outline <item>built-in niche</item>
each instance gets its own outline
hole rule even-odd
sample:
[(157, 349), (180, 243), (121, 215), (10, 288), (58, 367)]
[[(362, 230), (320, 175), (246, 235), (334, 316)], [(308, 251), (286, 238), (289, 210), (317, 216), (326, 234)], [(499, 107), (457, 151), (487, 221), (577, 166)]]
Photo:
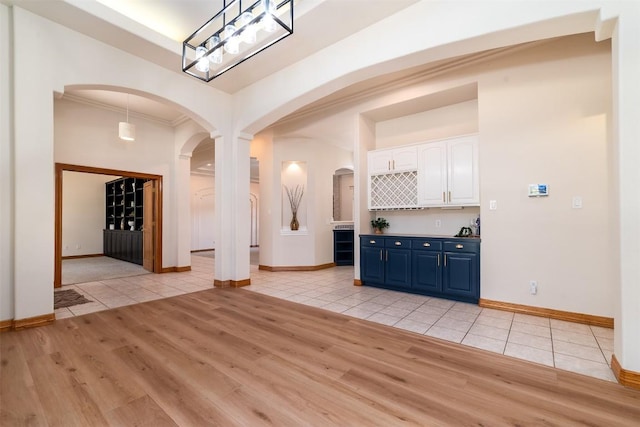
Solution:
[(307, 231), (307, 215), (306, 200), (308, 196), (307, 179), (307, 164), (303, 161), (284, 161), (282, 164), (281, 179), (282, 187), (281, 191), (282, 195), (282, 207), (281, 230), (286, 233), (298, 233)]
[(354, 180), (354, 174), (353, 169), (347, 168), (341, 168), (336, 170), (333, 176), (333, 221), (353, 221)]

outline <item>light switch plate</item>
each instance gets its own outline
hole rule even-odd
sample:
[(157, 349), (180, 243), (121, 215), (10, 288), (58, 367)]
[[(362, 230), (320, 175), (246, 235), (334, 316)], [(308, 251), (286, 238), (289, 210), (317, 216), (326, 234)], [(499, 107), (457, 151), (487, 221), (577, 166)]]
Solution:
[(575, 209), (581, 209), (583, 204), (581, 196), (574, 196), (572, 199), (572, 208)]
[(492, 210), (496, 210), (497, 208), (497, 201), (495, 200), (490, 200), (489, 203), (489, 209)]

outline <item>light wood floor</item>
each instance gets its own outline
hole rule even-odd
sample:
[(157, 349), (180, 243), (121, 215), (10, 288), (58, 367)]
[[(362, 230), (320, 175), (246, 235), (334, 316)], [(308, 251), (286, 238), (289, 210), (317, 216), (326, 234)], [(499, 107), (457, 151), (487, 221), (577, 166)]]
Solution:
[(561, 425), (638, 426), (640, 421), (640, 393), (620, 385), (559, 370), (278, 299), (240, 289), (214, 289), (58, 321), (51, 326), (0, 334), (0, 425), (100, 426), (105, 425), (257, 426), (262, 425), (292, 426), (501, 425)]

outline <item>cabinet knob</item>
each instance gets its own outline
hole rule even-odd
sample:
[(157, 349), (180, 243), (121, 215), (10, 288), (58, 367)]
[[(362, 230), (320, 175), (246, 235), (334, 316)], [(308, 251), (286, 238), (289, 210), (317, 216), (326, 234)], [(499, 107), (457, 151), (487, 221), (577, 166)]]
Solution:
[(370, 240), (369, 242), (370, 244), (374, 244), (377, 242), (374, 240)]
[(457, 244), (456, 247), (458, 249), (462, 249), (464, 246), (461, 244)]
[(399, 241), (396, 241), (395, 244), (396, 246), (400, 246), (403, 244)]
[(431, 245), (431, 244), (427, 242), (428, 243), (423, 243), (423, 246), (426, 247), (430, 247)]

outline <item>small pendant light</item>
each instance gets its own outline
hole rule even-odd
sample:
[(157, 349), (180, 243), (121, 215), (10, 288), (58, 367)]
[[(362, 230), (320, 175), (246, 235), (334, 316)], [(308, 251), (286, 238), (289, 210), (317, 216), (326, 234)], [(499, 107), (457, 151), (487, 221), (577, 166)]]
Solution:
[(129, 123), (129, 94), (127, 94), (127, 111), (126, 122), (119, 122), (119, 138), (126, 141), (135, 141), (135, 125)]

